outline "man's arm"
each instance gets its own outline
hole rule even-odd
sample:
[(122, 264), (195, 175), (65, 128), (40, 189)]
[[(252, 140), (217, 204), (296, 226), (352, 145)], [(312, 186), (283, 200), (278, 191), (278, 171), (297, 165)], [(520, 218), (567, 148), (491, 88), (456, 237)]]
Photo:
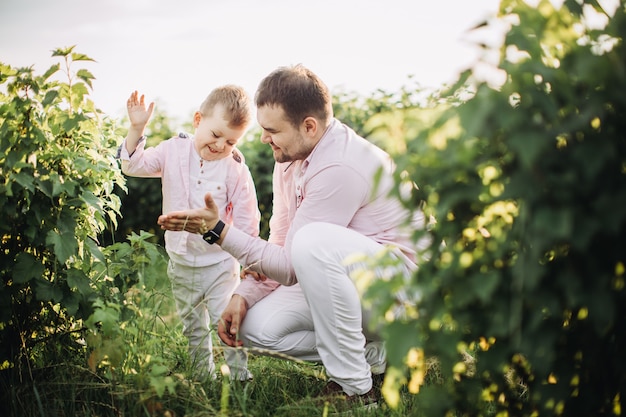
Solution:
[[(363, 202), (368, 190), (364, 183), (354, 171), (337, 165), (334, 169), (325, 169), (309, 181), (306, 195), (293, 221), (289, 225), (289, 229), (284, 244), (278, 245), (247, 234), (236, 228), (226, 225), (216, 243), (221, 245), (223, 249), (233, 255), (244, 267), (261, 273), (284, 285), (294, 285), (297, 281), (289, 253), (294, 234), (303, 225), (317, 221), (347, 226), (356, 211)], [(206, 199), (206, 208), (171, 213), (160, 216), (158, 223), (164, 230), (185, 230), (192, 233), (214, 229), (219, 219), (218, 211), (211, 197), (208, 193)], [(344, 178), (338, 182), (336, 178)]]

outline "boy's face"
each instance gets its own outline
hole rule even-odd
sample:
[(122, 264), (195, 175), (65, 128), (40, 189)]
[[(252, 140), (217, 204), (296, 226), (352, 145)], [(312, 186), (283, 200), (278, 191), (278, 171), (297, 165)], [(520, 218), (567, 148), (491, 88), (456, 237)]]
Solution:
[(228, 127), (228, 121), (225, 119), (223, 106), (217, 105), (210, 116), (204, 116), (199, 112), (194, 113), (193, 125), (195, 129), (195, 146), (196, 150), (202, 159), (208, 161), (221, 159), (230, 155), (233, 148), (246, 131), (246, 126), (234, 128)]

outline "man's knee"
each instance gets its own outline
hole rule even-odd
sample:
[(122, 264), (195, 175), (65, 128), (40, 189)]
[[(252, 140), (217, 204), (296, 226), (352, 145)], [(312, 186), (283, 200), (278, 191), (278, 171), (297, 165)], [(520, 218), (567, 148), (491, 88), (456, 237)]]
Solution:
[(333, 236), (329, 236), (328, 228), (337, 227), (328, 223), (318, 222), (310, 223), (300, 228), (295, 234), (292, 242), (291, 251), (291, 259), (295, 270), (302, 266), (310, 267), (312, 262), (320, 261), (321, 255), (331, 242)]

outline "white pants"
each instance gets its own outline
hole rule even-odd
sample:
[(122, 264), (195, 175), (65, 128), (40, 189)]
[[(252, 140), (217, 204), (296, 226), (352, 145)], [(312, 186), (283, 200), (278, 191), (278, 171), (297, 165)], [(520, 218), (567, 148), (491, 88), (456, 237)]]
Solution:
[[(170, 262), (168, 266), (168, 273), (178, 313), (182, 321), (184, 334), (188, 338), (190, 354), (195, 368), (201, 378), (216, 374), (212, 340), (212, 328), (216, 329), (221, 315), (239, 282), (239, 265), (234, 258), (229, 258), (214, 265), (202, 267), (191, 267)], [(225, 360), (231, 371), (231, 378), (245, 380), (251, 377), (247, 369), (247, 355), (244, 351), (229, 348), (224, 345), (224, 352)]]
[[(371, 258), (386, 248), (371, 239), (347, 228), (325, 223), (312, 223), (301, 228), (295, 235), (292, 246), (292, 260), (299, 284), (289, 287), (282, 286), (250, 308), (242, 324), (240, 334), (246, 345), (274, 351), (303, 360), (321, 361), (325, 367), (330, 379), (338, 383), (348, 395), (367, 393), (372, 387), (371, 371), (384, 369), (386, 359), (384, 349), (366, 349), (366, 342), (381, 340), (374, 332), (369, 331), (369, 312), (362, 309), (361, 296), (351, 277), (351, 272), (364, 267), (364, 263), (345, 264), (344, 260), (353, 254), (364, 254)], [(376, 278), (382, 277), (382, 271), (375, 271)], [(406, 273), (410, 273), (408, 269), (402, 268)]]

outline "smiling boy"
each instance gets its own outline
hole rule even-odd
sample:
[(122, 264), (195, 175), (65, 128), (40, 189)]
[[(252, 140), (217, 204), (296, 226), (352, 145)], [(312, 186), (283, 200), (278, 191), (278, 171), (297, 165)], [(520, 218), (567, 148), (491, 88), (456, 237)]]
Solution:
[[(193, 116), (194, 135), (181, 134), (160, 143), (154, 147), (146, 148), (144, 132), (154, 110), (154, 102), (146, 107), (145, 98), (135, 90), (126, 102), (131, 127), (120, 150), (122, 170), (126, 175), (140, 177), (161, 177), (164, 212), (189, 209), (203, 204), (205, 194), (209, 191), (215, 198), (225, 222), (237, 226), (253, 237), (258, 235), (260, 217), (254, 183), (242, 154), (236, 149), (236, 145), (247, 129), (251, 120), (250, 98), (240, 86), (226, 85), (213, 90)], [(200, 235), (168, 230), (165, 234), (165, 246), (169, 257), (168, 272), (177, 309), (184, 326), (184, 334), (188, 338), (191, 357), (199, 379), (215, 375), (215, 364), (212, 349), (211, 327), (215, 328), (222, 312), (239, 282), (239, 263), (217, 245), (209, 245)], [(246, 352), (225, 348), (225, 357), (233, 379), (247, 380), (252, 377), (247, 368)]]

